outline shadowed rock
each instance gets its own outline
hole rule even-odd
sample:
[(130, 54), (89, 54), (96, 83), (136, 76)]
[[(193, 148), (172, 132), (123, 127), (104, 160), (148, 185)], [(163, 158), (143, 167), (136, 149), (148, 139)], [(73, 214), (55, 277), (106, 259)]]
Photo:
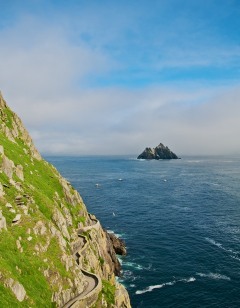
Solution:
[(166, 147), (161, 143), (155, 148), (151, 148), (147, 147), (137, 158), (138, 159), (149, 159), (147, 160), (153, 159), (157, 160), (162, 159), (178, 159), (178, 156), (174, 153), (166, 146)]

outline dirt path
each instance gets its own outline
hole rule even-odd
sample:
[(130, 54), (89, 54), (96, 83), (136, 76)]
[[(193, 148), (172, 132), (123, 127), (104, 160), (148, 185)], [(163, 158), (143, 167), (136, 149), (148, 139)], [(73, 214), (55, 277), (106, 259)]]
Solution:
[[(70, 307), (79, 300), (83, 299), (86, 296), (91, 292), (98, 286), (99, 282), (98, 278), (95, 275), (88, 272), (82, 269), (81, 269), (85, 279), (84, 280), (86, 286), (82, 293), (78, 294), (78, 295), (63, 306), (62, 308), (68, 308)], [(81, 235), (78, 236), (81, 238), (82, 244), (83, 245), (81, 248), (79, 253), (80, 253), (85, 249), (88, 244), (88, 240), (84, 237), (86, 241), (85, 242)], [(94, 226), (96, 223), (92, 226), (94, 227)]]

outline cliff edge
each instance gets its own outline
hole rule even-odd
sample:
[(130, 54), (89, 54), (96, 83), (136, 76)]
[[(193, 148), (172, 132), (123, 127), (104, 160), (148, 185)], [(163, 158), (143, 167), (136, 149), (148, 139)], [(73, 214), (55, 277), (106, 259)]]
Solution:
[(0, 294), (0, 307), (131, 307), (128, 294), (122, 285), (116, 282), (115, 274), (119, 274), (119, 266), (112, 243), (102, 228), (100, 223), (94, 215), (89, 214), (81, 197), (68, 181), (62, 177), (54, 167), (43, 159), (35, 147), (31, 138), (18, 116), (10, 110), (0, 92)]

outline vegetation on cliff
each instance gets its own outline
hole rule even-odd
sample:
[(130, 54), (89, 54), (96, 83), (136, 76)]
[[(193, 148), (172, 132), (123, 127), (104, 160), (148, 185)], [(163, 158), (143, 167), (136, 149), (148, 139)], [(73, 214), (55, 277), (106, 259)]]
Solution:
[(130, 307), (129, 297), (122, 287), (115, 280), (115, 263), (108, 251), (111, 244), (108, 240), (99, 222), (94, 216), (89, 214), (80, 196), (67, 180), (62, 177), (54, 167), (43, 159), (35, 147), (31, 138), (17, 115), (11, 111), (0, 94), (0, 295), (0, 307), (69, 307), (70, 302), (80, 306), (87, 306), (100, 305), (100, 307)]

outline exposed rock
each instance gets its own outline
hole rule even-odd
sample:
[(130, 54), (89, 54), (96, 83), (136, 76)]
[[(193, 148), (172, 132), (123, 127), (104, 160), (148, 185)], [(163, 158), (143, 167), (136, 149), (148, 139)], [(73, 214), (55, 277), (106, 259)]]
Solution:
[(15, 281), (11, 278), (7, 279), (6, 278), (5, 285), (6, 287), (10, 288), (18, 300), (18, 301), (22, 302), (25, 298), (26, 294), (26, 292), (23, 286), (17, 281)]
[(120, 276), (121, 274), (121, 265), (117, 257), (111, 240), (109, 235), (106, 230), (104, 230), (107, 240), (107, 250), (109, 255), (110, 255), (112, 262), (114, 266), (114, 273), (116, 276)]
[(17, 249), (22, 253), (23, 252), (23, 248), (22, 248), (20, 240), (19, 239), (16, 241)]
[(15, 140), (13, 135), (12, 134), (11, 130), (4, 124), (2, 124), (2, 129), (6, 136), (9, 140), (15, 143)]
[(13, 161), (9, 159), (4, 155), (3, 154), (2, 161), (2, 170), (11, 180), (13, 173), (14, 169), (14, 165)]
[(67, 224), (66, 220), (60, 211), (56, 208), (55, 208), (53, 216), (53, 220), (61, 231), (65, 237), (69, 240), (70, 240), (70, 236), (68, 231), (67, 228)]
[(67, 226), (72, 226), (73, 222), (72, 224), (72, 217), (70, 212), (64, 205), (60, 205), (62, 206), (62, 209), (66, 219)]
[(41, 252), (39, 253), (45, 252), (47, 251), (50, 244), (50, 237), (46, 237), (46, 242), (44, 246), (42, 243), (37, 243), (34, 248), (37, 252)]
[(5, 193), (4, 192), (2, 184), (0, 182), (0, 198), (4, 196)]
[(127, 308), (131, 308), (130, 301), (128, 293), (124, 287), (120, 284), (118, 283), (116, 284), (115, 299), (115, 307)]
[(23, 169), (22, 165), (17, 165), (15, 169), (16, 174), (19, 178), (20, 179), (23, 181), (24, 181)]
[(9, 183), (15, 187), (18, 191), (22, 191), (22, 184), (19, 182), (15, 182), (12, 178), (11, 180), (10, 178)]
[(57, 230), (57, 229), (54, 225), (50, 224), (49, 227), (52, 234), (54, 236), (57, 238), (59, 245), (62, 251), (64, 252), (67, 244), (66, 241), (59, 230)]
[[(107, 280), (113, 285), (117, 285), (114, 273), (119, 275), (121, 267), (115, 253), (111, 239), (104, 233), (100, 224), (94, 215), (89, 215), (79, 193), (58, 172), (55, 167), (43, 160), (34, 145), (30, 136), (24, 127), (20, 119), (8, 108), (0, 93), (0, 133), (3, 138), (4, 147), (0, 144), (0, 200), (2, 212), (0, 214), (0, 228), (3, 234), (8, 233), (9, 248), (14, 247), (13, 252), (23, 269), (29, 264), (37, 277), (39, 271), (38, 287), (44, 292), (51, 292), (53, 304), (49, 299), (44, 299), (46, 308), (52, 306), (65, 307), (67, 302), (73, 301), (73, 307), (91, 307), (95, 304), (104, 303), (101, 307), (109, 307), (102, 294), (102, 279)], [(28, 307), (41, 306), (40, 299), (34, 292), (26, 293), (27, 281), (22, 280), (16, 281), (23, 271), (8, 258), (8, 254), (3, 252), (1, 256), (4, 262), (0, 266), (0, 281), (6, 287), (1, 289), (0, 304), (7, 306), (11, 305), (12, 300), (9, 295), (9, 287), (19, 301), (25, 301), (21, 305)], [(113, 307), (128, 307), (123, 301), (128, 301), (124, 287), (122, 292), (119, 288), (116, 302), (121, 304)], [(82, 228), (83, 236), (77, 227), (79, 220), (83, 221)], [(30, 263), (34, 255), (40, 261)], [(10, 223), (13, 216), (12, 225), (7, 228), (6, 218)], [(45, 185), (49, 185), (49, 189), (45, 189)], [(67, 275), (63, 269), (63, 265), (66, 269)], [(85, 297), (82, 303), (80, 297)], [(80, 215), (79, 219), (73, 215)], [(62, 189), (56, 181), (60, 182)], [(9, 147), (5, 148), (5, 142)], [(17, 234), (21, 234), (20, 238)]]
[(21, 214), (17, 214), (16, 216), (12, 221), (12, 223), (16, 224), (20, 222), (21, 218)]
[(82, 199), (77, 191), (73, 189), (69, 182), (64, 179), (65, 178), (60, 178), (60, 182), (63, 188), (63, 191), (66, 199), (68, 203), (72, 204), (74, 206), (78, 204), (82, 203)]
[(7, 230), (6, 218), (2, 215), (2, 211), (0, 209), (0, 231), (2, 229)]
[(121, 239), (117, 237), (114, 233), (108, 233), (109, 237), (112, 242), (113, 246), (114, 249), (116, 254), (121, 255), (126, 255), (127, 253), (125, 242)]
[(46, 233), (47, 229), (45, 225), (42, 221), (38, 221), (35, 226), (34, 225), (33, 231), (35, 235), (44, 235)]
[(0, 108), (5, 108), (6, 107), (6, 103), (4, 99), (3, 98), (1, 91), (0, 92)]
[(6, 203), (5, 207), (6, 206), (8, 208), (13, 208), (13, 207), (10, 203)]
[(64, 253), (61, 259), (61, 261), (65, 264), (66, 270), (67, 271), (69, 271), (69, 268), (73, 267), (74, 263), (72, 263), (76, 261), (74, 261), (72, 256), (69, 256), (65, 254)]
[(166, 147), (161, 143), (155, 148), (150, 148), (148, 147), (136, 158), (141, 159), (157, 159), (155, 160), (164, 159), (178, 159), (177, 155), (171, 151), (168, 147)]

